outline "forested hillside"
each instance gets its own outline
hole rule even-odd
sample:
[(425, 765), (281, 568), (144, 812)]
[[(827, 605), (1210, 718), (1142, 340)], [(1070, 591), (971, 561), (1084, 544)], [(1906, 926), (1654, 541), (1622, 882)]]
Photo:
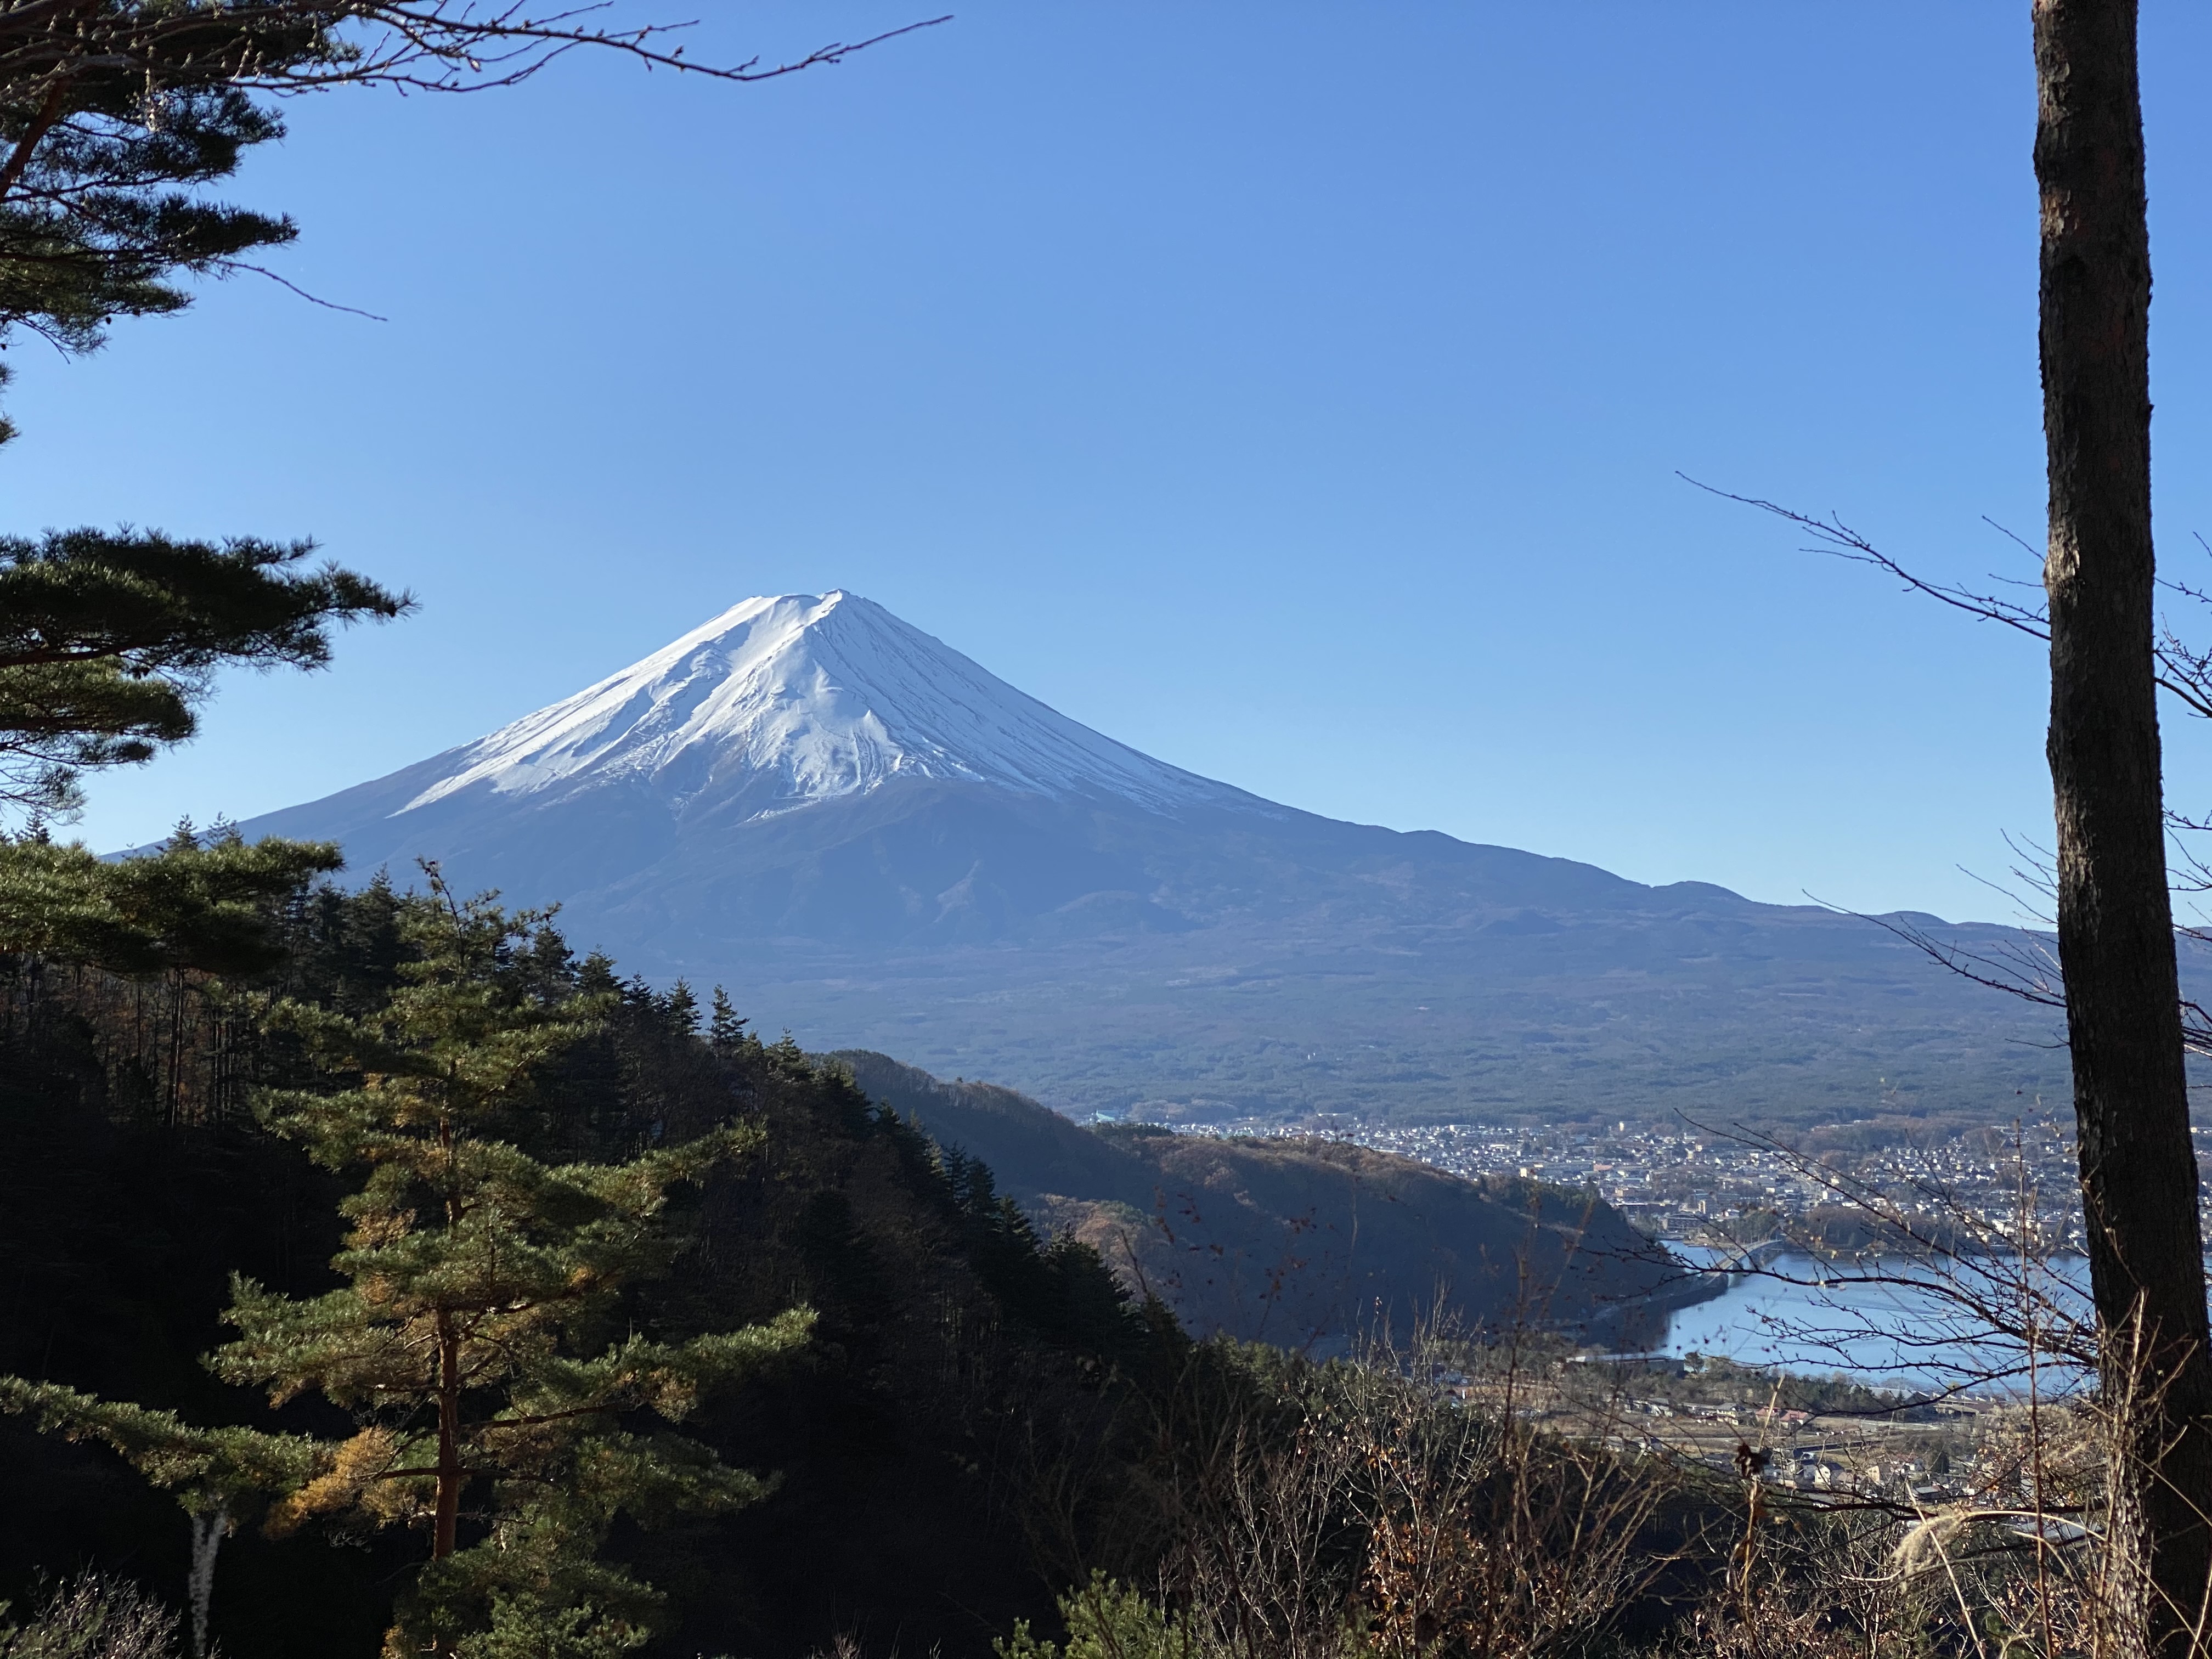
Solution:
[(1342, 1353), (1379, 1324), (1404, 1332), (1440, 1318), (1462, 1329), (1493, 1331), (1519, 1326), (1572, 1332), (1613, 1347), (1663, 1337), (1668, 1310), (1716, 1291), (1591, 1194), (1519, 1179), (1475, 1182), (1407, 1158), (1326, 1139), (1189, 1136), (1146, 1125), (1080, 1126), (1018, 1092), (969, 1080), (949, 1084), (878, 1054), (848, 1050), (831, 1055), (869, 1095), (908, 1115), (946, 1151), (981, 1160), (1038, 1225), (1093, 1246), (1133, 1294), (1162, 1299), (1194, 1334), (1227, 1334), (1311, 1352)]
[[(1126, 1551), (1112, 1516), (1145, 1454), (1125, 1433), (1131, 1389), (1190, 1364), (1193, 1351), (1165, 1311), (1133, 1304), (1086, 1246), (1043, 1240), (978, 1170), (942, 1162), (922, 1136), (785, 1043), (763, 1045), (726, 1011), (705, 1030), (689, 993), (655, 993), (546, 934), (500, 971), (513, 982), (611, 999), (605, 1026), (547, 1069), (514, 1130), (520, 1146), (550, 1160), (620, 1158), (740, 1122), (765, 1131), (763, 1150), (678, 1201), (682, 1250), (672, 1275), (625, 1298), (632, 1328), (668, 1340), (751, 1325), (797, 1305), (816, 1311), (812, 1339), (744, 1388), (701, 1407), (684, 1431), (778, 1485), (765, 1500), (725, 1517), (615, 1530), (609, 1551), (670, 1597), (655, 1652), (802, 1651), (842, 1632), (975, 1653), (1019, 1617), (1051, 1618), (1051, 1591), (1085, 1560)], [(249, 1102), (257, 1087), (310, 1081), (297, 1044), (258, 1026), (252, 998), (280, 995), (337, 1010), (374, 1008), (402, 984), (405, 901), (379, 884), (356, 894), (301, 892), (282, 915), (283, 964), (240, 981), (185, 971), (135, 981), (20, 956), (0, 962), (0, 1248), (10, 1267), (0, 1371), (179, 1413), (188, 1421), (343, 1433), (348, 1416), (309, 1398), (272, 1414), (252, 1391), (218, 1383), (199, 1358), (228, 1335), (220, 1320), (234, 1272), (293, 1295), (330, 1289), (346, 1182), (257, 1126)], [(21, 1599), (36, 1576), (90, 1562), (121, 1567), (180, 1602), (188, 1565), (185, 1515), (104, 1449), (36, 1435), (23, 1418), (0, 1418), (0, 1484), (40, 1497), (0, 1518), (0, 1595)], [(373, 1651), (415, 1554), (404, 1534), (263, 1538), (246, 1528), (221, 1552), (213, 1628), (233, 1656)]]
[[(1133, 1295), (1079, 1229), (1047, 1239), (980, 1160), (932, 1139), (1000, 1129), (1013, 1181), (1043, 1194), (1090, 1167), (1172, 1182), (1232, 1148), (1191, 1137), (1092, 1135), (1017, 1097), (761, 1042), (723, 998), (658, 990), (569, 949), (548, 924), (445, 893), (343, 892), (301, 879), (258, 910), (259, 965), (221, 977), (188, 963), (210, 944), (191, 903), (170, 908), (172, 968), (123, 974), (24, 951), (0, 958), (0, 1245), (11, 1268), (0, 1340), (0, 1481), (16, 1494), (0, 1522), (1, 1638), (96, 1659), (174, 1659), (179, 1617), (205, 1605), (208, 1646), (239, 1659), (434, 1650), (461, 1659), (687, 1659), (703, 1654), (1214, 1656), (1626, 1653), (1779, 1651), (1862, 1615), (1962, 1651), (1951, 1605), (1879, 1570), (1900, 1513), (1873, 1487), (1835, 1508), (1778, 1484), (1766, 1445), (1782, 1380), (1747, 1376), (1768, 1403), (1730, 1467), (1726, 1442), (1656, 1440), (1634, 1368), (1565, 1364), (1563, 1346), (1524, 1319), (1474, 1334), (1445, 1320), (1318, 1365), (1291, 1347), (1189, 1338), (1164, 1300)], [(489, 1369), (461, 1387), (461, 1425), (487, 1465), (462, 1471), (453, 1511), (432, 1506), (424, 1419), (389, 1407), (432, 1360), (394, 1299), (425, 1262), (518, 1285), (502, 1310), (529, 1387), (497, 1394)], [(1293, 1145), (1183, 1191), (1280, 1225), (1286, 1182), (1309, 1197), (1340, 1171), (1328, 1148)], [(1993, 1547), (1971, 1589), (1978, 1607), (2011, 1608), (2027, 1594), (2016, 1559)], [(489, 1232), (435, 1199), (454, 1160), (492, 1172), (470, 1201), (503, 1218)], [(531, 1279), (533, 1257), (623, 1285), (558, 1314), (565, 1287)], [(160, 869), (204, 874), (252, 850), (179, 836)], [(551, 1389), (590, 1400), (588, 1456), (564, 1456)], [(384, 1045), (349, 1073), (330, 1068), (331, 1035), (371, 1031)], [(465, 1084), (497, 1112), (386, 1109)], [(916, 1094), (918, 1123), (871, 1099), (854, 1071)], [(754, 1352), (728, 1387), (703, 1359), (735, 1344)], [(393, 1146), (430, 1150), (404, 1180), (380, 1174)], [(228, 948), (252, 943), (253, 905), (230, 905)], [(422, 1307), (466, 1309), (474, 1291), (430, 1284)], [(1364, 1170), (1357, 1185), (1386, 1212), (1400, 1200)], [(310, 1160), (292, 1126), (331, 1127)], [(101, 1646), (53, 1647), (102, 1620)], [(381, 1364), (381, 1396), (343, 1380)]]

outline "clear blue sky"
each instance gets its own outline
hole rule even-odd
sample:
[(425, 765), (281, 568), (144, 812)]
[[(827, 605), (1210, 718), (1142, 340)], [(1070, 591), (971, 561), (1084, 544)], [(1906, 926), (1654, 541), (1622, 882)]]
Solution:
[[(96, 787), (82, 832), (104, 848), (155, 836), (179, 814), (247, 816), (378, 775), (580, 688), (744, 595), (846, 586), (877, 599), (1066, 713), (1167, 760), (1315, 811), (1576, 856), (1644, 880), (1711, 879), (1764, 898), (2008, 915), (1956, 866), (2002, 875), (2005, 834), (2046, 834), (2038, 647), (1942, 613), (1677, 480), (1675, 471), (1846, 517), (1935, 574), (2033, 574), (1981, 515), (2039, 538), (2042, 495), (2033, 320), (2033, 95), (2024, 7), (2008, 4), (1400, 4), (979, 0), (947, 25), (830, 70), (738, 88), (572, 59), (520, 91), (459, 100), (337, 94), (296, 105), (283, 150), (252, 160), (236, 194), (301, 218), (284, 274), (383, 323), (316, 308), (250, 278), (212, 287), (185, 317), (122, 326), (103, 356), (65, 365), (23, 343), (11, 407), (27, 434), (0, 458), (9, 526), (125, 520), (195, 533), (315, 534), (341, 560), (421, 593), (418, 617), (346, 637), (333, 671), (230, 683), (192, 748)], [(2173, 562), (2212, 525), (2211, 15), (2154, 0), (2145, 22), (2156, 258), (2160, 532)], [(787, 52), (927, 15), (920, 5), (716, 5), (694, 53)], [(2168, 722), (2180, 799), (2212, 805), (2212, 748)]]

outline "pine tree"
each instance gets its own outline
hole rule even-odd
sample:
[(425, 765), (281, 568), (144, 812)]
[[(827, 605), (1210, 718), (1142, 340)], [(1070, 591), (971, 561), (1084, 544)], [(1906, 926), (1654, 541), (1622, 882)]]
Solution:
[(665, 1010), (667, 1018), (686, 1035), (696, 1031), (698, 1021), (698, 1006), (696, 994), (684, 979), (678, 978), (665, 999)]
[(126, 976), (177, 970), (238, 975), (263, 971), (280, 960), (282, 908), (314, 877), (337, 869), (343, 861), (335, 845), (269, 839), (248, 844), (234, 831), (216, 837), (173, 836), (158, 855), (106, 862), (77, 842), (61, 846), (40, 836), (0, 842), (0, 951), (22, 957), (89, 963)]
[[(190, 1594), (194, 1656), (210, 1652), (209, 1624), (216, 1554), (226, 1535), (264, 1508), (271, 1498), (295, 1492), (330, 1462), (330, 1449), (306, 1435), (270, 1433), (236, 1425), (199, 1427), (185, 1422), (173, 1413), (98, 1398), (60, 1385), (0, 1375), (0, 1412), (33, 1416), (40, 1431), (76, 1441), (97, 1441), (116, 1452), (153, 1486), (174, 1494), (191, 1522), (193, 1549)], [(0, 1643), (0, 1652), (12, 1656), (17, 1650)]]
[(717, 983), (713, 991), (708, 1035), (710, 1045), (718, 1054), (730, 1054), (745, 1037), (745, 1028), (749, 1022), (738, 1015), (724, 988)]
[(542, 1164), (513, 1144), (539, 1068), (588, 1033), (610, 1008), (605, 994), (549, 994), (515, 969), (538, 948), (543, 917), (504, 915), (486, 900), (459, 904), (433, 869), (428, 897), (410, 902), (403, 923), (413, 956), (386, 1007), (366, 1018), (288, 1003), (271, 1014), (345, 1088), (268, 1097), (265, 1121), (328, 1167), (367, 1169), (366, 1184), (344, 1205), (353, 1231), (334, 1265), (348, 1283), (322, 1297), (295, 1300), (239, 1279), (229, 1318), (240, 1335), (212, 1358), (220, 1376), (264, 1387), (277, 1405), (312, 1389), (354, 1411), (362, 1423), (319, 1476), (277, 1502), (270, 1522), (278, 1533), (319, 1518), (343, 1528), (422, 1527), (430, 1556), (388, 1639), (388, 1655), (615, 1654), (642, 1642), (658, 1595), (597, 1552), (618, 1512), (639, 1520), (726, 1510), (760, 1498), (769, 1485), (666, 1429), (641, 1432), (637, 1419), (679, 1422), (702, 1397), (806, 1340), (811, 1315), (794, 1310), (767, 1325), (671, 1344), (616, 1331), (624, 1287), (667, 1271), (678, 1243), (663, 1213), (670, 1188), (697, 1180), (757, 1144), (755, 1132), (733, 1127), (618, 1165)]
[(192, 735), (215, 670), (225, 666), (320, 668), (330, 660), (332, 627), (362, 620), (389, 620), (411, 610), (413, 601), (344, 569), (308, 563), (313, 544), (240, 539), (218, 544), (184, 541), (149, 532), (78, 530), (0, 539), (0, 799), (51, 811), (71, 809), (82, 771), (142, 762)]

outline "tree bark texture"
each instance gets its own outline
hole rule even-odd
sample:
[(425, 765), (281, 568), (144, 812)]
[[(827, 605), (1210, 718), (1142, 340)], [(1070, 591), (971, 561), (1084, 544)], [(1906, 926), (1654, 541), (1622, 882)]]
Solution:
[(2051, 501), (2045, 579), (2051, 614), (2051, 711), (2048, 743), (2057, 827), (2058, 939), (2064, 981), (2094, 1297), (2102, 1335), (2106, 1396), (2121, 1415), (2123, 1529), (2136, 1537), (2147, 1649), (2160, 1659), (2203, 1652), (2207, 1588), (2212, 1577), (2212, 1366), (2166, 854), (2154, 654), (2154, 564), (2151, 520), (2148, 333), (2150, 273), (2134, 0), (2032, 0), (2039, 107), (2034, 154), (2041, 208), (2040, 340)]
[(453, 1554), (457, 1547), (459, 1501), (465, 1478), (459, 1455), (459, 1414), (461, 1389), (459, 1340), (449, 1313), (438, 1315), (439, 1377), (438, 1385), (439, 1438), (432, 1559), (440, 1561)]

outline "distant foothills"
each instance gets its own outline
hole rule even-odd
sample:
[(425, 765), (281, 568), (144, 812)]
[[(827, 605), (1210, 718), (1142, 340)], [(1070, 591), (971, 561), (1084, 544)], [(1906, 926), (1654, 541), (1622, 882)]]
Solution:
[[(659, 983), (715, 984), (812, 1050), (877, 1049), (943, 1075), (991, 1078), (1070, 1114), (1165, 1121), (1581, 1122), (1676, 1118), (1776, 1128), (1894, 1116), (2007, 1121), (2034, 1095), (2063, 1097), (2051, 1014), (1949, 974), (1893, 930), (1815, 908), (1765, 905), (1701, 882), (1648, 887), (1568, 860), (1322, 818), (1166, 765), (1066, 718), (862, 597), (838, 592), (748, 599), (621, 672), (477, 740), (334, 795), (248, 821), (245, 832), (339, 840), (356, 881), (434, 858), (462, 888), (498, 888), (511, 904), (561, 903), (564, 932)], [(2027, 942), (2012, 930), (1909, 916), (1911, 927), (1978, 952)]]
[(1674, 1310), (1721, 1293), (1720, 1279), (1694, 1272), (1589, 1188), (1499, 1175), (1470, 1179), (1395, 1153), (1319, 1138), (1202, 1137), (1135, 1123), (1079, 1126), (1019, 1093), (988, 1084), (947, 1082), (875, 1053), (850, 1051), (825, 1057), (874, 1099), (894, 1109), (951, 1157), (976, 1159), (1045, 1237), (1072, 1237), (1094, 1249), (1133, 1296), (1158, 1297), (1194, 1335), (1228, 1334), (1316, 1354), (1336, 1353), (1379, 1326), (1403, 1333), (1441, 1321), (1460, 1329), (1529, 1328), (1563, 1331), (1612, 1348), (1657, 1346)]

